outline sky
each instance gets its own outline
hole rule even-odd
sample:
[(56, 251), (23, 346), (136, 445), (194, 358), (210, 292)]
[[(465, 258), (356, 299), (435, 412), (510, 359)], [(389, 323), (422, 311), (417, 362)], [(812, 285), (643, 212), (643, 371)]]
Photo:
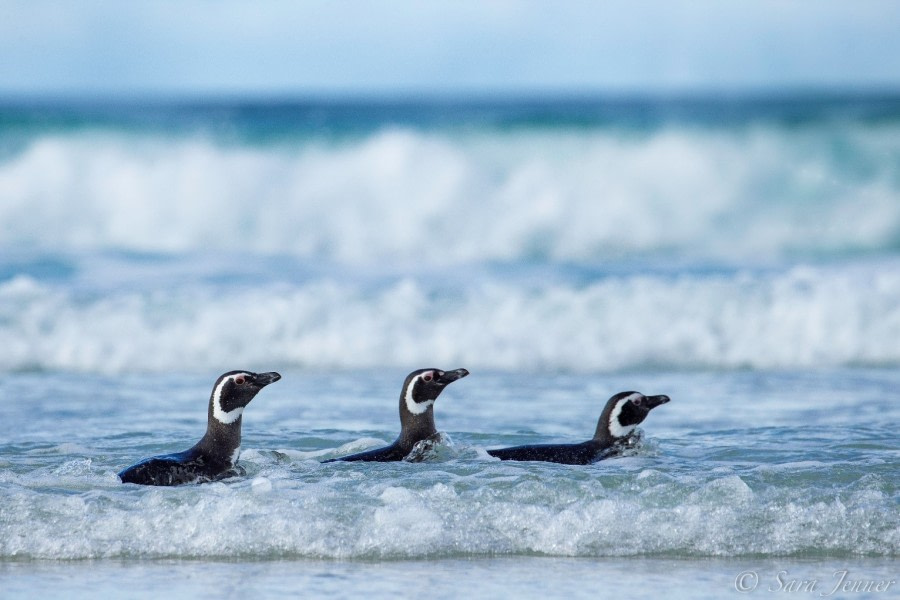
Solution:
[(857, 89), (900, 90), (900, 2), (893, 0), (689, 0), (444, 0), (321, 0), (202, 0), (84, 1), (0, 0), (0, 95), (84, 94), (105, 95), (164, 94), (186, 95), (347, 94), (423, 94), (563, 92), (658, 92), (823, 89)]

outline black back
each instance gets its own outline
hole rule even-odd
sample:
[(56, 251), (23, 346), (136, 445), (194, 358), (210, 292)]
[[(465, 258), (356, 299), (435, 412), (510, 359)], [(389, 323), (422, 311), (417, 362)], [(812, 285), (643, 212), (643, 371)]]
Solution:
[(608, 400), (600, 416), (593, 439), (575, 444), (553, 444), (527, 445), (500, 449), (488, 450), (488, 454), (501, 460), (540, 461), (567, 464), (588, 464), (617, 454), (628, 441), (637, 425), (641, 423), (653, 408), (669, 401), (667, 396), (645, 396), (637, 392), (628, 391), (616, 394)]

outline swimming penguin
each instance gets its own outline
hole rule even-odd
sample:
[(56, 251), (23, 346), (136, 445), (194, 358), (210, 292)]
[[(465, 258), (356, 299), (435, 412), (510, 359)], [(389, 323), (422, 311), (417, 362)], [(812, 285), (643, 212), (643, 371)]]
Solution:
[(433, 404), (440, 393), (447, 385), (470, 374), (465, 368), (452, 371), (443, 371), (431, 368), (413, 371), (406, 378), (401, 391), (399, 404), (401, 431), (396, 441), (389, 446), (329, 460), (322, 462), (347, 461), (374, 461), (385, 462), (402, 460), (411, 452), (415, 444), (436, 434), (433, 411)]
[(648, 396), (632, 391), (616, 393), (608, 401), (599, 419), (594, 437), (586, 442), (574, 444), (553, 444), (529, 445), (491, 450), (487, 451), (489, 455), (505, 460), (530, 461), (541, 461), (568, 464), (588, 464), (615, 454), (625, 445), (635, 429), (646, 417), (652, 409), (670, 401), (669, 397), (664, 395)]
[(201, 440), (191, 448), (182, 452), (148, 458), (122, 471), (118, 475), (122, 482), (146, 485), (169, 486), (190, 483), (202, 483), (244, 474), (243, 468), (237, 465), (241, 441), (241, 418), (243, 410), (263, 387), (279, 380), (282, 376), (275, 372), (257, 374), (246, 371), (231, 371), (220, 376), (215, 383), (209, 402), (207, 431)]

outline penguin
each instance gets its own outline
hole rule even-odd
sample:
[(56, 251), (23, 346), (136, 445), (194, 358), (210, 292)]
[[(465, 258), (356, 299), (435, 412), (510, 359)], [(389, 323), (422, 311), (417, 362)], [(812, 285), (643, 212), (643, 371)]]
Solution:
[(275, 372), (262, 373), (258, 374), (246, 371), (231, 371), (219, 376), (213, 388), (209, 402), (207, 431), (201, 440), (191, 448), (182, 452), (148, 458), (121, 471), (118, 475), (122, 482), (146, 485), (167, 486), (214, 481), (232, 476), (245, 474), (244, 468), (237, 465), (240, 450), (242, 413), (244, 409), (263, 387), (279, 380), (282, 376)]
[(322, 462), (349, 461), (371, 461), (386, 462), (403, 460), (412, 450), (416, 443), (437, 434), (433, 412), (433, 403), (447, 385), (470, 374), (465, 368), (448, 371), (430, 368), (413, 371), (406, 377), (400, 394), (399, 407), (401, 426), (400, 435), (394, 443), (388, 446), (342, 457), (327, 460)]
[(629, 441), (635, 429), (647, 416), (652, 409), (670, 401), (669, 397), (664, 395), (646, 396), (636, 391), (625, 391), (613, 395), (608, 401), (600, 416), (594, 437), (586, 442), (573, 444), (551, 444), (529, 445), (498, 449), (487, 450), (488, 454), (501, 460), (538, 461), (583, 465), (618, 454)]

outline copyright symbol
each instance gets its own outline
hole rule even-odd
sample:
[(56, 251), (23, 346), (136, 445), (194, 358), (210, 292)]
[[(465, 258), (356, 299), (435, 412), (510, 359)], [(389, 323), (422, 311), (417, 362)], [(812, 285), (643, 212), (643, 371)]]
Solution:
[(734, 583), (736, 591), (743, 593), (748, 593), (754, 591), (757, 587), (759, 583), (759, 575), (753, 570), (740, 573), (736, 578)]

